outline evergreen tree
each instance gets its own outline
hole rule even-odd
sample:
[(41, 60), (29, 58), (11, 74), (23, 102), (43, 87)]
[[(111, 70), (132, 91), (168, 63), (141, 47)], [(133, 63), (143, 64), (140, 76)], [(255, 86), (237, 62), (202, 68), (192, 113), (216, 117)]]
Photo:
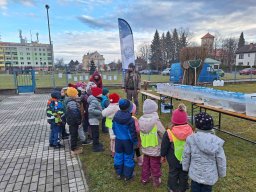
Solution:
[(244, 37), (243, 32), (242, 32), (239, 39), (238, 45), (238, 49), (245, 45), (245, 41)]
[(161, 49), (159, 34), (157, 30), (156, 30), (153, 41), (152, 40), (151, 47), (151, 69), (154, 69), (159, 70), (159, 66), (161, 65), (161, 57), (162, 57), (161, 53)]
[(160, 45), (162, 58), (161, 61), (161, 66), (159, 66), (162, 72), (163, 68), (167, 67), (166, 66), (166, 43), (165, 34), (163, 33), (160, 40)]
[[(173, 50), (172, 46), (173, 46), (172, 42), (172, 38), (170, 33), (169, 30), (166, 34), (165, 42), (166, 50), (166, 60), (169, 62), (172, 60), (172, 50)], [(168, 63), (167, 67), (169, 67), (169, 63)]]
[(173, 32), (172, 38), (173, 48), (172, 52), (173, 54), (172, 61), (175, 62), (179, 60), (180, 45), (178, 33), (176, 27)]
[(96, 71), (96, 67), (94, 62), (95, 61), (91, 60), (90, 65), (90, 70), (89, 74), (91, 75)]
[(186, 37), (185, 32), (182, 32), (182, 34), (180, 38), (180, 47), (179, 48), (181, 49), (185, 47), (187, 47), (188, 44), (187, 39), (187, 35)]

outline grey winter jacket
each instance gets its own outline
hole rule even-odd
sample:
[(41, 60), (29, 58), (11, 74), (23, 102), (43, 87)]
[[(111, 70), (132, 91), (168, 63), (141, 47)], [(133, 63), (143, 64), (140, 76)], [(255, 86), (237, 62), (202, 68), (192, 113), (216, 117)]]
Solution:
[(92, 95), (90, 95), (87, 100), (88, 104), (89, 104), (88, 111), (88, 116), (89, 124), (92, 125), (99, 125), (101, 117), (102, 117), (102, 110), (101, 105), (97, 98)]
[(184, 171), (189, 171), (189, 177), (195, 182), (207, 185), (214, 185), (217, 181), (219, 177), (226, 177), (226, 159), (225, 154), (223, 148), (224, 141), (210, 132), (197, 131), (197, 133), (193, 134), (187, 138), (185, 148), (183, 154), (182, 165)]

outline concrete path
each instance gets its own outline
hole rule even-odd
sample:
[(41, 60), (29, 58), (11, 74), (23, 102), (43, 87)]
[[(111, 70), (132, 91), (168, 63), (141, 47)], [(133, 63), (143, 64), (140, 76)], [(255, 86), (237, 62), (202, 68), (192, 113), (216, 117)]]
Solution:
[(68, 139), (64, 141), (65, 148), (57, 149), (49, 148), (49, 142), (48, 140), (50, 129), (46, 119), (46, 105), (49, 95), (36, 95), (22, 95), (9, 97), (0, 102), (0, 192), (15, 191), (20, 191), (24, 192), (31, 191), (44, 191), (65, 192), (74, 191), (83, 192), (88, 191), (88, 187), (84, 177), (79, 158), (72, 158), (70, 152), (69, 143)]

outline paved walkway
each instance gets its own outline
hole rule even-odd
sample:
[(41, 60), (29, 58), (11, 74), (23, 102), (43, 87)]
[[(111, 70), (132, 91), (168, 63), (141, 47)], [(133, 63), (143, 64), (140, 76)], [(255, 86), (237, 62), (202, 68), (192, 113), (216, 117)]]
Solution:
[(64, 141), (65, 148), (61, 149), (48, 148), (49, 143), (48, 139), (50, 129), (46, 119), (46, 103), (49, 96), (47, 95), (20, 95), (6, 98), (0, 103), (0, 192), (15, 191), (50, 191), (59, 192), (80, 191), (78, 192), (88, 191), (88, 189), (83, 173), (79, 159), (71, 157), (68, 140)]

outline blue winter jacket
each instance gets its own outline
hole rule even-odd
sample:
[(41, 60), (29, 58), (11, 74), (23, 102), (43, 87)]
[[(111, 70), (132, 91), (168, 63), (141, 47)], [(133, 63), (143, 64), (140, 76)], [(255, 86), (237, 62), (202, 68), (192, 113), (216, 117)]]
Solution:
[(123, 140), (129, 140), (133, 142), (131, 143), (137, 144), (138, 141), (136, 131), (135, 124), (134, 120), (129, 112), (126, 112), (119, 110), (115, 115), (113, 119), (113, 123), (112, 127), (115, 135), (116, 135), (116, 139)]

